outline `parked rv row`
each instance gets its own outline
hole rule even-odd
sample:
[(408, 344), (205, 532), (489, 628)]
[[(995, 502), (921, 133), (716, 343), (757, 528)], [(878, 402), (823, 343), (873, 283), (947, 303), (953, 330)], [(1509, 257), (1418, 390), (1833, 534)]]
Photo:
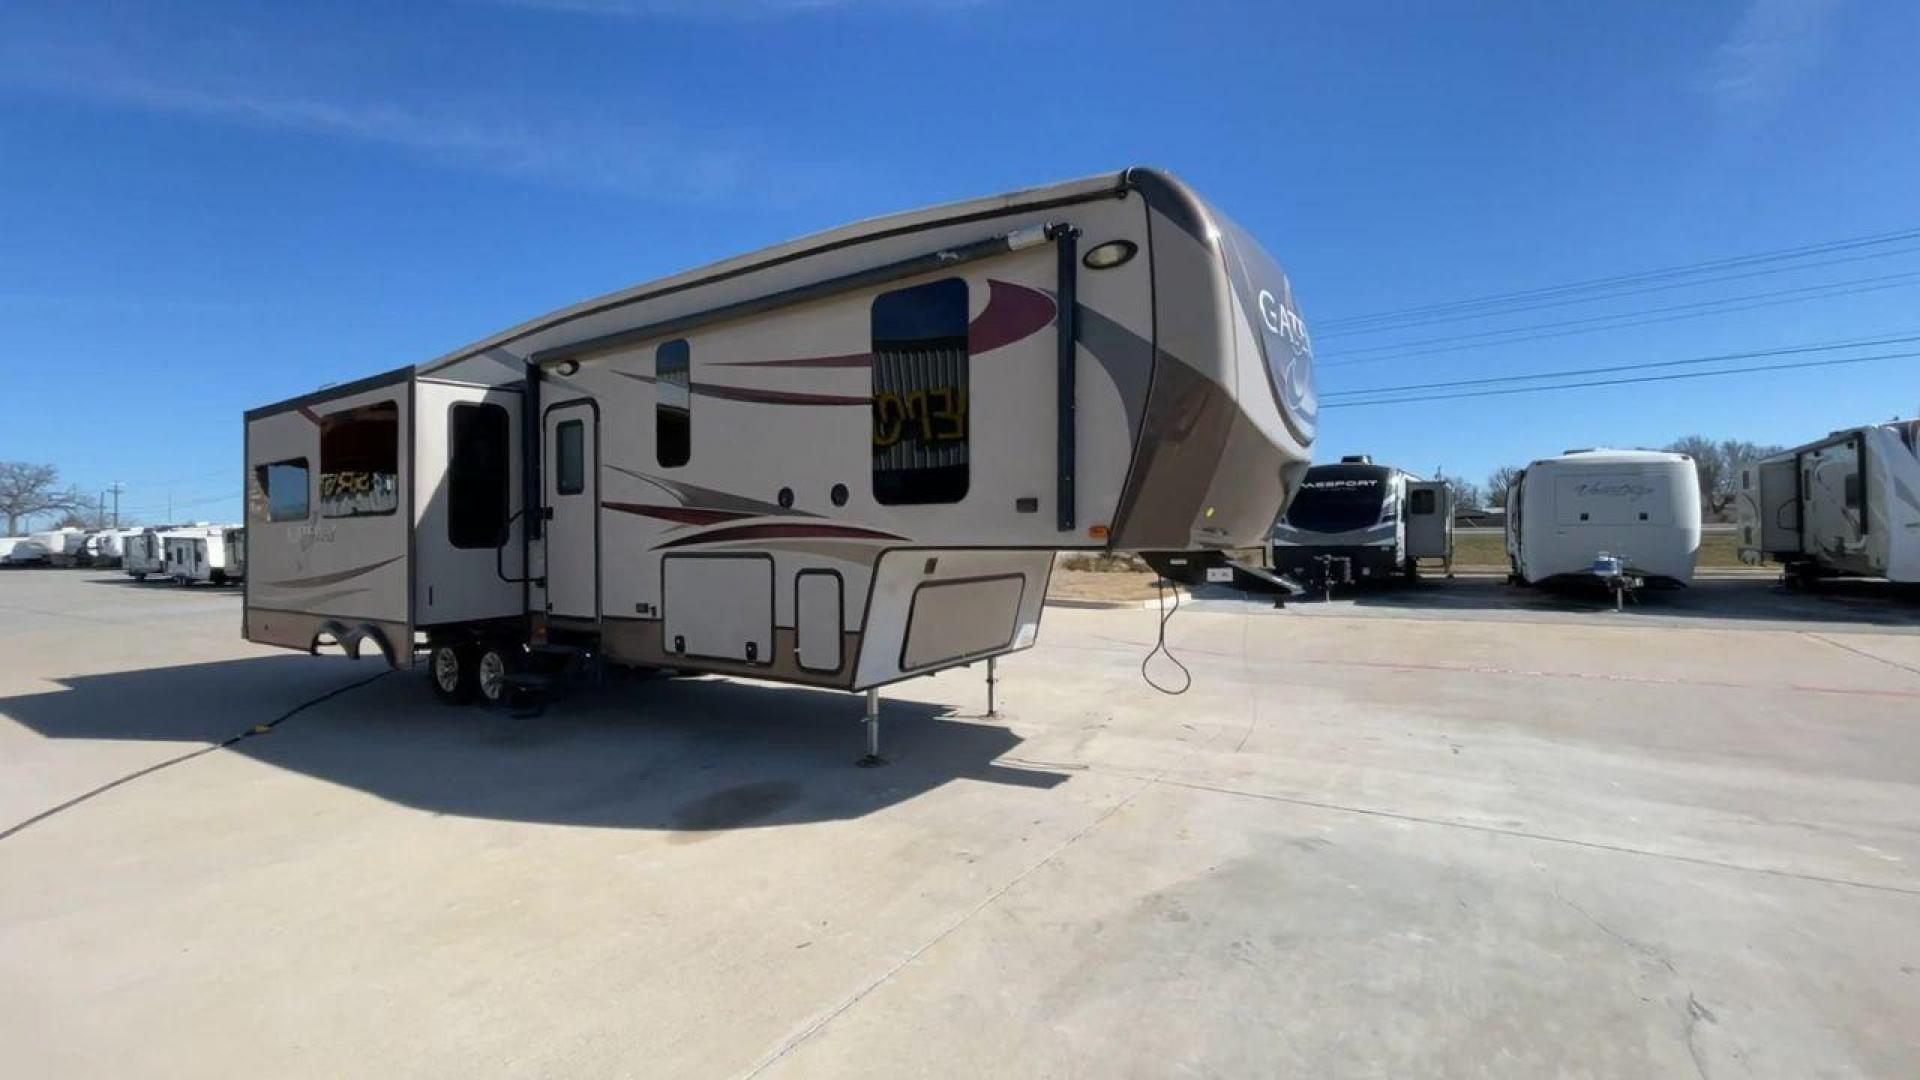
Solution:
[(162, 578), (185, 584), (201, 583), (222, 584), (244, 580), (246, 557), (245, 529), (239, 526), (202, 524), (89, 531), (77, 529), (52, 530), (23, 537), (0, 538), (0, 565), (13, 567), (36, 566), (118, 568), (137, 580)]
[[(1742, 469), (1736, 503), (1741, 559), (1753, 566), (1769, 560), (1782, 564), (1787, 583), (1802, 586), (1823, 577), (1854, 576), (1920, 583), (1920, 419), (1844, 429)], [(1701, 502), (1695, 465), (1684, 453), (1596, 448), (1577, 450), (1528, 464), (1505, 491), (1505, 548), (1513, 584), (1540, 585), (1600, 580), (1621, 587), (1688, 585), (1694, 577), (1701, 538)], [(1359, 455), (1310, 469), (1270, 537), (1270, 566), (1317, 591), (1359, 582), (1415, 577), (1424, 560), (1452, 569), (1454, 509), (1443, 481), (1426, 481)]]

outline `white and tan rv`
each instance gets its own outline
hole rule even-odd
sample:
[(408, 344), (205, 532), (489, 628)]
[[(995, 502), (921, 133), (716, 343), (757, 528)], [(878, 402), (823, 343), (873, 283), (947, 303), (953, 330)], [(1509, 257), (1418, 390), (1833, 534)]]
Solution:
[(147, 528), (132, 532), (123, 541), (123, 571), (138, 581), (143, 581), (149, 576), (168, 576), (162, 530)]
[(1847, 575), (1875, 577), (1903, 583), (1920, 583), (1920, 420), (1906, 420), (1835, 431), (1827, 437), (1742, 468), (1736, 500), (1742, 559), (1755, 564), (1768, 557), (1783, 563), (1787, 582), (1804, 585), (1821, 577)]
[(247, 412), (248, 639), (293, 648), (375, 649), (398, 667), (425, 651), (434, 688), (447, 699), (500, 698), (520, 670), (564, 651), (610, 662), (863, 690), (1032, 646), (1056, 550), (1180, 551), (1257, 545), (1307, 467), (1316, 414), (1309, 341), (1285, 275), (1257, 243), (1177, 181), (1152, 170), (1135, 170), (867, 221), (578, 304), (433, 361)]

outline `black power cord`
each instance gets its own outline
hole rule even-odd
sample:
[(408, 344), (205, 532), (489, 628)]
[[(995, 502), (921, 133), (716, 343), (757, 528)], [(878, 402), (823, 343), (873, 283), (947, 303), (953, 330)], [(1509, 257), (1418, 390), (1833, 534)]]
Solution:
[(221, 741), (138, 770), (115, 779), (32, 816), (0, 831), (0, 840), (4, 840), (32, 826), (132, 781), (167, 768), (234, 745), (249, 738), (266, 734), (282, 723), (303, 711), (347, 692), (369, 684), (390, 673), (393, 669), (384, 669), (373, 676), (339, 687), (297, 705), (271, 720), (253, 726)]
[[(1166, 581), (1164, 577), (1156, 577), (1156, 588), (1161, 613), (1159, 619), (1156, 645), (1141, 662), (1141, 674), (1144, 681), (1152, 688), (1169, 696), (1177, 696), (1185, 693), (1191, 687), (1193, 679), (1190, 670), (1169, 651), (1166, 640), (1166, 627), (1171, 618), (1179, 609), (1180, 599), (1178, 589), (1174, 589), (1174, 601), (1171, 609), (1167, 608), (1165, 592)], [(1155, 653), (1163, 654), (1180, 672), (1184, 680), (1178, 689), (1169, 689), (1154, 680), (1147, 670)]]

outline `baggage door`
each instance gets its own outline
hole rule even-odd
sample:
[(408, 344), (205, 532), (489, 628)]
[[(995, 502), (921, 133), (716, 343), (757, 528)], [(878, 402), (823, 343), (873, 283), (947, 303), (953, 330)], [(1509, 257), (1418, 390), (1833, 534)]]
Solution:
[(592, 401), (578, 401), (554, 406), (546, 411), (544, 425), (544, 481), (546, 505), (551, 515), (546, 524), (545, 547), (547, 613), (557, 617), (599, 620), (597, 478), (598, 462), (597, 411)]
[(1441, 481), (1410, 481), (1407, 485), (1406, 533), (1406, 554), (1408, 559), (1450, 559), (1452, 543), (1452, 508), (1446, 484)]

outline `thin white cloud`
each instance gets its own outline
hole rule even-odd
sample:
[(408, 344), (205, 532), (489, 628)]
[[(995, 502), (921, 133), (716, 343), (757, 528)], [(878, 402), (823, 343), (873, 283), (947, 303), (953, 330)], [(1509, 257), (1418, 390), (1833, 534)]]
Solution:
[(936, 13), (978, 7), (993, 0), (487, 0), (498, 6), (527, 8), (591, 16), (627, 18), (673, 18), (742, 20), (771, 19), (855, 10), (895, 10)]
[(1706, 85), (1709, 98), (1722, 115), (1744, 119), (1764, 114), (1784, 99), (1798, 81), (1816, 66), (1822, 53), (1825, 23), (1838, 0), (1751, 0), (1741, 18), (1726, 41), (1715, 50)]
[[(584, 110), (425, 89), (415, 101), (376, 99), (346, 91), (308, 93), (297, 75), (265, 63), (246, 75), (236, 65), (109, 41), (0, 36), (0, 94), (30, 95), (251, 128), (391, 147), (434, 164), (573, 189), (607, 191), (678, 203), (761, 202), (827, 186), (829, 170), (813, 163), (771, 162), (750, 131), (703, 131), (697, 136), (655, 118), (666, 111), (629, 100)], [(351, 82), (307, 71), (306, 85), (352, 86)], [(783, 180), (776, 190), (757, 184), (755, 178), (777, 171)], [(255, 44), (248, 59), (273, 59), (271, 47)]]

